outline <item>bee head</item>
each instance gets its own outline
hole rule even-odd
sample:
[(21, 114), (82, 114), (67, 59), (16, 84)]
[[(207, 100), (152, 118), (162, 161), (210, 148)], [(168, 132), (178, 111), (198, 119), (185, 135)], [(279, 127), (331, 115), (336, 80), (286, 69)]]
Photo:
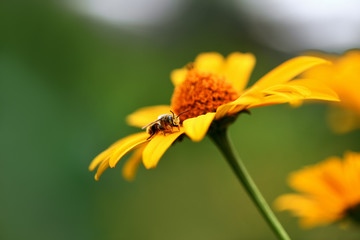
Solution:
[(180, 124), (180, 119), (177, 115), (176, 117), (172, 118), (172, 124), (175, 126), (179, 126)]
[(170, 110), (171, 114), (172, 112), (172, 117), (170, 114), (169, 117), (169, 122), (171, 122), (173, 126), (178, 126), (180, 123), (180, 118), (179, 120), (178, 116), (176, 116), (174, 112)]
[(179, 116), (186, 112), (190, 111), (188, 110), (183, 112), (176, 116), (177, 115), (173, 114), (175, 113), (170, 110), (172, 114), (172, 124), (175, 126), (179, 126), (180, 124), (180, 120)]

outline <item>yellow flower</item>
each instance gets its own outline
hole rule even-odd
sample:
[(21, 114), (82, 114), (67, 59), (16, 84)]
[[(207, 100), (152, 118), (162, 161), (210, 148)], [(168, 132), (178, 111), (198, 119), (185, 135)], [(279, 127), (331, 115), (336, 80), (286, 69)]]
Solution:
[(320, 225), (325, 225), (348, 217), (359, 222), (360, 218), (360, 153), (348, 152), (344, 156), (344, 161), (338, 157), (331, 157), (316, 165), (307, 167), (291, 174), (289, 180), (290, 186), (301, 193), (299, 194), (286, 194), (279, 197), (275, 202), (275, 207), (281, 210), (288, 210), (292, 211), (294, 215), (300, 217), (300, 224), (304, 227), (312, 227)]
[(245, 89), (255, 63), (255, 57), (249, 53), (235, 53), (231, 54), (226, 58), (217, 53), (205, 53), (198, 55), (194, 62), (181, 69), (174, 70), (171, 74), (171, 79), (175, 87), (170, 106), (165, 105), (142, 108), (127, 117), (127, 124), (138, 127), (142, 127), (156, 120), (159, 115), (169, 113), (171, 109), (178, 115), (183, 113), (180, 117), (180, 131), (175, 127), (172, 133), (159, 131), (159, 133), (151, 137), (145, 131), (131, 135), (118, 141), (96, 157), (89, 166), (89, 170), (93, 170), (99, 165), (95, 178), (97, 180), (108, 167), (115, 167), (121, 158), (128, 153), (134, 151), (132, 156), (125, 165), (122, 175), (129, 180), (133, 179), (141, 160), (147, 169), (156, 167), (161, 157), (174, 141), (184, 134), (194, 141), (199, 141), (203, 139), (213, 122), (218, 122), (222, 119), (228, 119), (243, 111), (256, 107), (284, 103), (296, 103), (305, 99), (315, 99), (333, 101), (338, 101), (337, 95), (329, 88), (322, 83), (306, 79), (291, 80), (295, 77), (312, 67), (329, 63), (321, 58), (303, 56), (294, 58), (282, 64), (258, 80), (252, 87)]
[(332, 65), (323, 65), (315, 67), (305, 72), (302, 76), (315, 79), (327, 84), (337, 93), (341, 101), (337, 103), (334, 107), (330, 109), (329, 116), (329, 124), (334, 131), (338, 133), (345, 133), (360, 127), (360, 97), (359, 93), (360, 89), (360, 50), (351, 50), (341, 56), (318, 53), (310, 53), (308, 54), (324, 58), (332, 62)]

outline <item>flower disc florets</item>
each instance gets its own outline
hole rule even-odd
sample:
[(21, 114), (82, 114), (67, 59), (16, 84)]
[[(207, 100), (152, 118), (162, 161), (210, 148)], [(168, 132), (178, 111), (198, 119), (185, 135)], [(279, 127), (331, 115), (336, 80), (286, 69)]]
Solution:
[(211, 112), (215, 112), (218, 107), (226, 103), (231, 102), (237, 99), (239, 95), (230, 82), (227, 81), (226, 78), (215, 74), (199, 72), (195, 69), (189, 71), (184, 82), (183, 82), (175, 88), (171, 101), (171, 108), (178, 114), (186, 112), (180, 116), (181, 121)]

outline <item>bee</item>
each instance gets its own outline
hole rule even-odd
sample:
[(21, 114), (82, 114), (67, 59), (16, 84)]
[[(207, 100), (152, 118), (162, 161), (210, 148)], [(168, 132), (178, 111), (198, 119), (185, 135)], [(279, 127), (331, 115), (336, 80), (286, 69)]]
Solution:
[(159, 118), (143, 127), (142, 126), (142, 130), (146, 128), (147, 133), (150, 135), (147, 139), (148, 140), (154, 136), (156, 134), (161, 131), (162, 131), (164, 135), (167, 133), (171, 133), (173, 132), (173, 128), (176, 127), (178, 128), (178, 131), (180, 131), (180, 120), (179, 116), (189, 111), (185, 111), (179, 114), (180, 115), (175, 115), (175, 113), (170, 110), (171, 114), (163, 114), (157, 117)]

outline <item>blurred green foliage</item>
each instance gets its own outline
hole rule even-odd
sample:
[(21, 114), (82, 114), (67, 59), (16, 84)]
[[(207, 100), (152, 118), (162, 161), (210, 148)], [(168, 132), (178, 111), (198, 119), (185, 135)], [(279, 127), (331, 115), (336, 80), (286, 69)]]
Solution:
[[(217, 51), (225, 55), (233, 51), (252, 52), (257, 56), (258, 62), (251, 80), (252, 82), (272, 68), (290, 57), (258, 45), (252, 41), (234, 14), (210, 2), (204, 7), (195, 3), (181, 18), (152, 30), (147, 34), (136, 34), (115, 26), (111, 26), (80, 16), (54, 1), (14, 1), (0, 2), (0, 104), (1, 160), (0, 191), (0, 239), (187, 239), (274, 239), (273, 234), (260, 216), (220, 154), (208, 139), (196, 144), (188, 140), (174, 146), (165, 154), (157, 168), (149, 171), (141, 168), (135, 181), (129, 184), (121, 178), (121, 166), (107, 171), (97, 183), (93, 178), (93, 173), (88, 172), (88, 165), (93, 158), (114, 141), (138, 130), (127, 126), (124, 120), (126, 115), (143, 106), (169, 103), (173, 88), (169, 78), (170, 70), (184, 66), (202, 51)], [(242, 115), (230, 130), (235, 145), (258, 185), (270, 203), (279, 195), (289, 190), (285, 181), (288, 173), (305, 165), (315, 163), (331, 155), (341, 155), (347, 150), (360, 151), (358, 143), (359, 131), (339, 136), (330, 132), (325, 123), (326, 105), (307, 104), (297, 109), (284, 105), (253, 110), (251, 115)], [(355, 239), (356, 230), (343, 230), (335, 226), (303, 231), (288, 213), (277, 213), (293, 239)]]

